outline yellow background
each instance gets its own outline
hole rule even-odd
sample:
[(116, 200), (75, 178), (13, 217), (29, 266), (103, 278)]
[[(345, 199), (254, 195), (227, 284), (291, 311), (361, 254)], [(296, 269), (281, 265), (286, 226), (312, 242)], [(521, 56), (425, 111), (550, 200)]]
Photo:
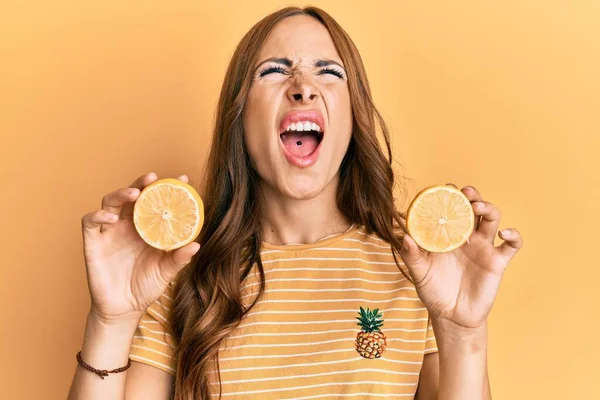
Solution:
[[(598, 399), (600, 316), (598, 242), (600, 190), (600, 1), (315, 1), (333, 15), (352, 36), (364, 58), (376, 101), (392, 128), (394, 151), (405, 170), (411, 197), (415, 190), (434, 183), (472, 184), (503, 211), (503, 227), (519, 227), (527, 243), (507, 272), (490, 321), (489, 363), (494, 399)], [(154, 170), (164, 177), (187, 172), (197, 183), (205, 160), (217, 96), (228, 59), (241, 36), (264, 15), (286, 4), (278, 1), (243, 2), (157, 1), (82, 2), (60, 0), (32, 2), (4, 1), (0, 9), (0, 209), (2, 213), (0, 301), (1, 310), (0, 397), (7, 399), (63, 399), (70, 383), (89, 305), (81, 246), (80, 217), (97, 207), (103, 194), (130, 183), (137, 175)]]

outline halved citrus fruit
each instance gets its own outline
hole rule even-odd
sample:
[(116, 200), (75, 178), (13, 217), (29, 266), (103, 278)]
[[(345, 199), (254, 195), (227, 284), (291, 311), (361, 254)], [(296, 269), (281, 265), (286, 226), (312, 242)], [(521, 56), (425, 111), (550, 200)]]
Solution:
[(473, 231), (475, 218), (470, 200), (460, 190), (448, 185), (436, 185), (424, 189), (417, 194), (409, 206), (407, 213), (407, 228), (409, 234), (421, 248), (431, 252), (449, 252), (459, 247), (467, 241)]
[(177, 179), (168, 179), (157, 180), (143, 189), (135, 203), (133, 217), (134, 226), (143, 240), (151, 246), (162, 250), (169, 251), (182, 247), (196, 239), (200, 232), (204, 219), (204, 207), (200, 196), (192, 186)]

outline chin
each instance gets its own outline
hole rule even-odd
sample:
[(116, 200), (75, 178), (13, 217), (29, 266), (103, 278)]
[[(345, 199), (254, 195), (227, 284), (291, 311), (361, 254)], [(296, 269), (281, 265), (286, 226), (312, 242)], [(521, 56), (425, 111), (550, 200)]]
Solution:
[(285, 196), (296, 200), (309, 200), (315, 198), (323, 192), (327, 186), (325, 180), (302, 176), (292, 178), (284, 185), (285, 189), (281, 191)]

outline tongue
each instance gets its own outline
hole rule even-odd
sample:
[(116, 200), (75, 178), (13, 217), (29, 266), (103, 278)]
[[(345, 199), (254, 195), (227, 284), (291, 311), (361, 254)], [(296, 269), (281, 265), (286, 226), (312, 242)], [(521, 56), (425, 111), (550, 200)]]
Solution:
[(284, 145), (289, 152), (293, 155), (299, 157), (304, 157), (312, 154), (316, 149), (318, 145), (317, 139), (315, 135), (309, 132), (286, 132), (281, 135), (281, 139)]

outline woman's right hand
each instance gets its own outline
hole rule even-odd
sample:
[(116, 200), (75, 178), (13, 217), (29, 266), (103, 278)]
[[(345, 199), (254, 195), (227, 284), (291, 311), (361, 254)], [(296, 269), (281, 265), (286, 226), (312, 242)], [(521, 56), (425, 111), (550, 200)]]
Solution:
[[(158, 179), (154, 172), (140, 177), (127, 188), (117, 190), (106, 195), (102, 200), (101, 209), (85, 215), (82, 219), (84, 253), (89, 289), (91, 297), (91, 313), (104, 322), (127, 322), (140, 319), (146, 308), (162, 295), (168, 285), (199, 249), (199, 243), (193, 242), (179, 249), (167, 252), (156, 249), (146, 244), (136, 231), (133, 222), (133, 206), (143, 188)], [(177, 178), (188, 183), (188, 177), (184, 175)]]

